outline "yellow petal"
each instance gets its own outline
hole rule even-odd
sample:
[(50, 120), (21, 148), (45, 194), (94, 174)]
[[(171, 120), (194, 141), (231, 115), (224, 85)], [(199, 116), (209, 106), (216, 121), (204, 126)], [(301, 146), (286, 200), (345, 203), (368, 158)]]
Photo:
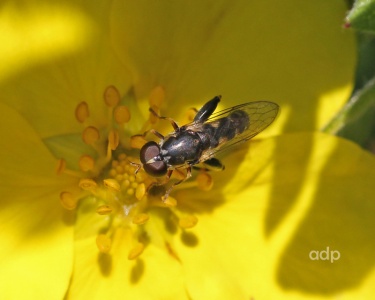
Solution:
[(37, 1), (31, 4), (20, 6), (16, 6), (12, 1), (5, 1), (0, 10), (0, 30), (1, 36), (4, 42), (0, 44), (0, 82), (16, 73), (42, 63), (44, 63), (78, 51), (87, 43), (91, 36), (92, 32), (92, 25), (87, 17), (76, 8), (58, 4), (47, 4), (45, 3), (37, 5)]
[(13, 110), (0, 103), (0, 133), (1, 137), (0, 156), (0, 185), (1, 205), (0, 216), (1, 220), (0, 251), (0, 272), (1, 276), (0, 287), (2, 297), (9, 299), (33, 298), (56, 299), (63, 297), (70, 279), (72, 255), (73, 230), (66, 222), (68, 221), (59, 202), (59, 194), (61, 189), (73, 183), (69, 178), (62, 176), (58, 178), (54, 173), (56, 161), (47, 150), (39, 138), (24, 119)]
[(83, 153), (92, 157), (96, 158), (97, 154), (93, 148), (88, 146), (83, 142), (82, 137), (82, 133), (77, 134), (68, 134), (50, 137), (42, 140), (51, 152), (56, 158), (64, 158), (67, 164), (67, 168), (74, 170), (78, 170), (78, 163)]
[(128, 260), (128, 254), (134, 242), (130, 232), (125, 229), (119, 229), (116, 233), (114, 240), (114, 244), (109, 254), (99, 253), (95, 243), (95, 236), (78, 238), (75, 243), (75, 254), (74, 275), (69, 292), (69, 297), (73, 299), (99, 298), (118, 299), (125, 297), (131, 299), (187, 299), (186, 292), (184, 286), (184, 278), (180, 263), (170, 256), (164, 248), (157, 247), (153, 244), (148, 245), (146, 250), (138, 259), (132, 260)]
[[(200, 299), (224, 299), (233, 292), (247, 298), (276, 299), (305, 299), (340, 294), (343, 300), (374, 292), (372, 283), (375, 279), (372, 269), (373, 254), (375, 247), (373, 236), (375, 206), (372, 186), (375, 179), (375, 157), (349, 141), (322, 134), (290, 134), (277, 138), (260, 141), (252, 146), (237, 172), (230, 174), (234, 168), (227, 163), (229, 174), (221, 175), (229, 181), (217, 199), (224, 198), (224, 202), (210, 213), (200, 215), (198, 225), (188, 233), (194, 237), (195, 243), (187, 243), (186, 239), (176, 246), (176, 251), (183, 262), (187, 276), (187, 285), (192, 297)], [(324, 252), (321, 260), (310, 259), (310, 251), (328, 251), (328, 257)], [(211, 276), (196, 276), (202, 270)], [(236, 153), (229, 161), (236, 164)], [(214, 188), (220, 185), (219, 175)]]
[(164, 245), (160, 246), (152, 242), (146, 246), (146, 249), (138, 259), (128, 260), (128, 253), (134, 246), (136, 242), (129, 229), (119, 227), (112, 238), (112, 246), (109, 253), (99, 253), (95, 240), (100, 228), (104, 228), (105, 217), (88, 213), (90, 205), (86, 199), (76, 225), (74, 270), (74, 274), (69, 291), (69, 298), (99, 298), (117, 299), (125, 297), (131, 299), (187, 299), (182, 269), (179, 261), (169, 255)]
[[(111, 47), (109, 40), (109, 34), (106, 26), (110, 3), (95, 6), (90, 8), (67, 4), (62, 7), (51, 4), (41, 6), (36, 2), (29, 8), (30, 18), (23, 10), (13, 9), (6, 12), (9, 16), (4, 22), (7, 27), (12, 28), (14, 20), (19, 20), (21, 28), (30, 28), (28, 30), (8, 33), (11, 38), (29, 45), (32, 49), (26, 48), (21, 51), (25, 55), (20, 68), (9, 62), (9, 68), (19, 71), (6, 81), (1, 83), (2, 101), (20, 112), (42, 138), (81, 132), (82, 128), (75, 118), (74, 114), (76, 107), (80, 102), (85, 101), (89, 104), (90, 117), (89, 122), (98, 126), (106, 125), (108, 110), (103, 99), (104, 90), (109, 85), (117, 86), (122, 96), (127, 92), (131, 83), (129, 72), (121, 66)], [(37, 66), (27, 64), (23, 61), (30, 61), (33, 50), (38, 49), (41, 54), (53, 52), (49, 47), (42, 48), (38, 41), (29, 40), (29, 30), (37, 35), (38, 31), (34, 29), (35, 22), (40, 26), (49, 20), (47, 16), (57, 16), (55, 21), (77, 30), (76, 26), (80, 27), (79, 34), (73, 35), (68, 32), (64, 33), (71, 39), (61, 41), (61, 47), (69, 48), (69, 52), (57, 57), (52, 53), (50, 58)], [(55, 45), (59, 34), (52, 32), (46, 36), (42, 36), (45, 43)], [(16, 43), (6, 44), (9, 52), (18, 53), (19, 49)], [(71, 44), (75, 38), (80, 39), (79, 47), (73, 48)], [(2, 56), (5, 62), (9, 58)], [(43, 26), (49, 29), (51, 26)]]
[(279, 103), (283, 108), (279, 123), (270, 128), (269, 134), (276, 132), (309, 130), (319, 128), (332, 117), (333, 113), (339, 109), (349, 96), (355, 63), (354, 35), (349, 31), (343, 31), (342, 24), (347, 8), (344, 1), (301, 1), (296, 0), (285, 2), (275, 0), (266, 2), (258, 1), (225, 1), (184, 3), (180, 2), (151, 3), (147, 1), (138, 1), (134, 4), (115, 0), (112, 19), (113, 41), (120, 59), (138, 76), (135, 90), (138, 95), (148, 95), (155, 84), (165, 87), (167, 103), (165, 107), (174, 114), (182, 113), (193, 104), (198, 107), (217, 94), (223, 95), (222, 105), (226, 107), (250, 101), (267, 100)]

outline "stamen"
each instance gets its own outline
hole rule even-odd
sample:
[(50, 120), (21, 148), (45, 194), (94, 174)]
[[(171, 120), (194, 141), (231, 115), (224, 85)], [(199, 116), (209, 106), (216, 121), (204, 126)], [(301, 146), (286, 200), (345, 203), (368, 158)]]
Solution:
[(132, 221), (134, 224), (141, 225), (146, 223), (149, 219), (149, 215), (145, 213), (140, 213), (142, 214), (137, 214), (139, 215), (134, 216)]
[(192, 215), (189, 215), (179, 219), (179, 226), (184, 229), (188, 229), (193, 227), (197, 224), (198, 220), (197, 217), (196, 217)]
[(131, 148), (137, 149), (141, 149), (146, 142), (147, 142), (143, 136), (141, 135), (133, 135), (130, 140), (130, 144)]
[(140, 183), (142, 184), (137, 184), (135, 193), (135, 197), (140, 201), (144, 196), (146, 193), (146, 188), (144, 183)]
[(85, 128), (82, 134), (82, 138), (85, 143), (89, 145), (91, 145), (98, 141), (100, 137), (99, 130), (96, 128), (92, 126), (89, 126)]
[(93, 158), (91, 156), (87, 155), (82, 155), (79, 160), (78, 164), (80, 169), (85, 172), (91, 171), (93, 170), (95, 166), (95, 162)]
[(124, 106), (117, 106), (114, 110), (114, 118), (117, 124), (124, 124), (129, 122), (131, 117), (130, 111), (129, 111), (128, 107)]
[(213, 186), (214, 182), (212, 177), (206, 172), (202, 172), (200, 173), (199, 173), (194, 181), (188, 181), (178, 185), (173, 189), (175, 190), (179, 190), (191, 188), (199, 188), (200, 190), (207, 191), (211, 190)]
[(197, 186), (200, 190), (207, 191), (211, 190), (213, 186), (214, 183), (212, 178), (209, 174), (205, 172), (202, 172), (198, 174), (196, 178)]
[(83, 101), (84, 102), (79, 103), (76, 108), (75, 112), (75, 116), (79, 123), (84, 123), (89, 116), (89, 108), (87, 103)]
[(149, 103), (151, 107), (155, 107), (160, 108), (165, 99), (165, 91), (163, 87), (159, 86), (156, 86), (151, 92), (149, 96)]
[(78, 185), (79, 185), (80, 188), (87, 191), (93, 191), (97, 188), (97, 184), (94, 180), (90, 179), (81, 179)]
[(112, 86), (108, 86), (105, 91), (103, 96), (104, 98), (104, 100), (107, 106), (112, 108), (116, 106), (117, 106), (121, 99), (120, 93), (119, 92), (115, 86), (111, 85)]
[(177, 206), (177, 200), (174, 198), (170, 196), (168, 198), (164, 199), (163, 200), (162, 205), (166, 207), (173, 207)]
[(64, 159), (60, 159), (59, 158), (58, 163), (56, 167), (56, 173), (57, 175), (61, 175), (63, 173), (66, 168), (66, 161)]
[(76, 171), (67, 169), (66, 166), (66, 161), (63, 159), (59, 159), (56, 168), (56, 173), (57, 175), (61, 175), (63, 173), (72, 176), (80, 178), (82, 175), (81, 173)]
[(106, 187), (115, 191), (118, 192), (121, 190), (120, 187), (120, 185), (117, 180), (109, 178), (110, 179), (104, 179), (103, 182)]
[(107, 215), (111, 214), (112, 210), (112, 207), (108, 205), (101, 205), (103, 206), (99, 206), (96, 211), (99, 215)]
[(129, 252), (128, 257), (129, 260), (133, 260), (140, 256), (144, 250), (145, 247), (143, 243), (137, 243), (137, 245)]
[(108, 140), (108, 146), (109, 150), (116, 150), (116, 149), (118, 146), (120, 141), (119, 137), (119, 133), (117, 131), (113, 130), (112, 129), (109, 133)]
[(110, 238), (104, 234), (100, 234), (97, 236), (96, 243), (98, 248), (100, 252), (105, 253), (109, 253), (109, 250), (110, 252), (112, 242)]
[(175, 169), (172, 174), (172, 177), (177, 179), (180, 180), (184, 180), (186, 178), (186, 174), (180, 170), (176, 169)]
[(76, 208), (77, 202), (76, 198), (74, 197), (72, 193), (68, 192), (61, 192), (60, 195), (60, 200), (63, 207), (68, 210), (73, 210)]

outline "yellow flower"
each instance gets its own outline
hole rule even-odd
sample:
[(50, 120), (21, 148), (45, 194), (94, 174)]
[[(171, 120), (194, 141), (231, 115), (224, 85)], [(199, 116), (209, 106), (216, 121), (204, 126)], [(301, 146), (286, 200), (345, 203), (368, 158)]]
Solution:
[[(353, 37), (339, 28), (345, 8), (341, 1), (322, 2), (254, 3), (246, 1), (185, 4), (115, 1), (103, 4), (85, 3), (41, 4), (36, 1), (26, 9), (6, 4), (1, 11), (0, 31), (11, 40), (2, 46), (0, 122), (1, 137), (0, 174), (1, 215), (2, 219), (0, 289), (5, 298), (67, 298), (194, 299), (290, 299), (341, 294), (348, 297), (365, 296), (372, 293), (371, 276), (373, 211), (371, 182), (375, 179), (375, 159), (352, 143), (319, 133), (299, 133), (320, 128), (344, 102), (350, 92), (353, 67)], [(146, 193), (147, 187), (154, 181), (141, 170), (136, 177), (130, 161), (136, 162), (140, 141), (130, 137), (154, 127), (164, 133), (171, 130), (168, 122), (157, 121), (148, 111), (150, 105), (156, 107), (163, 115), (183, 121), (189, 119), (189, 108), (198, 107), (217, 94), (223, 94), (222, 107), (265, 98), (277, 102), (283, 108), (280, 117), (260, 138), (235, 150), (223, 159), (227, 169), (221, 173), (196, 173), (192, 179), (176, 187), (165, 204), (156, 193)], [(328, 247), (341, 257), (335, 261), (316, 260), (314, 254)], [(44, 34), (39, 28), (51, 30)]]

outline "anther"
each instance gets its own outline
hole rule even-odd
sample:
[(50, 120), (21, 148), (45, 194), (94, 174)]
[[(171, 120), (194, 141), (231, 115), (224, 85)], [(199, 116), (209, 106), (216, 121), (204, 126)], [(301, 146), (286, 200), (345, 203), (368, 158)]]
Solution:
[(169, 196), (166, 198), (163, 197), (161, 204), (162, 202), (163, 206), (168, 207), (175, 207), (177, 204), (177, 200), (174, 198), (170, 196)]
[(149, 215), (145, 213), (142, 213), (134, 216), (132, 221), (134, 224), (141, 225), (146, 223), (149, 219)]
[(197, 224), (198, 220), (197, 217), (193, 216), (194, 215), (190, 215), (179, 219), (179, 226), (184, 229), (188, 229), (193, 227)]
[(87, 103), (83, 101), (84, 102), (79, 103), (76, 108), (75, 112), (75, 116), (78, 121), (78, 122), (82, 123), (86, 122), (85, 121), (89, 116), (89, 110), (88, 105)]
[(133, 260), (140, 256), (144, 250), (145, 247), (143, 243), (137, 243), (137, 245), (132, 249), (130, 251), (128, 255), (128, 259), (131, 260)]
[(184, 174), (181, 170), (175, 169), (172, 174), (173, 178), (175, 178), (179, 180), (184, 180), (186, 178), (186, 174)]
[(146, 192), (146, 188), (144, 183), (142, 183), (137, 185), (135, 193), (135, 198), (136, 196), (137, 200), (141, 200), (145, 194)]
[(131, 148), (137, 149), (141, 149), (146, 142), (147, 142), (143, 136), (141, 135), (133, 135), (130, 140), (130, 144)]
[(78, 185), (79, 185), (80, 188), (87, 191), (92, 191), (96, 189), (97, 185), (97, 184), (94, 180), (90, 179), (81, 179)]
[(104, 100), (107, 106), (112, 108), (116, 106), (117, 106), (121, 99), (120, 93), (119, 92), (115, 86), (111, 85), (112, 86), (109, 86), (105, 89), (103, 97), (104, 97)]
[(108, 205), (101, 205), (103, 206), (99, 206), (96, 211), (99, 215), (107, 215), (111, 214), (112, 210), (112, 207)]
[(159, 86), (156, 86), (151, 92), (149, 96), (149, 103), (151, 107), (155, 106), (158, 108), (160, 108), (165, 98), (165, 91), (163, 87)]
[(87, 155), (82, 155), (79, 160), (78, 164), (80, 169), (85, 172), (90, 171), (92, 171), (94, 169), (95, 163), (94, 159), (91, 156)]
[(96, 128), (92, 126), (89, 126), (85, 128), (82, 134), (82, 138), (85, 143), (89, 145), (91, 145), (95, 143), (100, 137), (99, 130)]
[(56, 171), (57, 175), (61, 175), (63, 173), (66, 168), (66, 161), (63, 159), (59, 159), (56, 167)]
[(110, 150), (116, 150), (119, 144), (119, 133), (117, 131), (113, 130), (112, 129), (109, 133), (108, 140), (108, 146)]
[(117, 180), (109, 178), (110, 179), (104, 179), (103, 182), (106, 187), (115, 191), (118, 192), (120, 191), (120, 185)]
[(198, 174), (196, 178), (197, 186), (200, 190), (207, 191), (211, 190), (213, 186), (214, 183), (212, 178), (208, 173), (202, 172)]
[(63, 173), (72, 176), (80, 178), (82, 175), (79, 171), (71, 170), (66, 168), (66, 161), (63, 159), (59, 159), (56, 168), (56, 173), (57, 175), (61, 175)]
[(110, 252), (112, 242), (110, 238), (104, 234), (100, 234), (97, 236), (96, 243), (98, 248), (100, 252), (105, 253), (109, 253), (109, 250)]
[(69, 192), (61, 192), (60, 195), (60, 200), (63, 207), (68, 210), (73, 210), (76, 208), (77, 202), (76, 198)]
[(113, 115), (114, 113), (114, 120), (117, 122), (115, 123), (121, 124), (128, 123), (130, 119), (131, 116), (128, 107), (124, 106), (117, 106), (114, 110)]

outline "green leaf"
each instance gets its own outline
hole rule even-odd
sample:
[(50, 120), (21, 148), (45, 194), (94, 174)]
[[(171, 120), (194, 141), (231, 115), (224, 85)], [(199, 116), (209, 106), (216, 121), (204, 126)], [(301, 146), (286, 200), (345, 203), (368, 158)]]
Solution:
[(356, 32), (357, 40), (357, 66), (355, 78), (355, 84), (353, 94), (359, 90), (364, 88), (364, 87), (371, 79), (375, 77), (375, 35), (359, 31)]
[(375, 0), (356, 0), (353, 7), (347, 16), (347, 26), (358, 30), (375, 33)]
[(373, 78), (361, 89), (354, 94), (349, 101), (330, 123), (323, 128), (323, 132), (334, 134), (351, 140), (366, 148), (373, 137), (374, 133), (375, 119), (375, 78)]

